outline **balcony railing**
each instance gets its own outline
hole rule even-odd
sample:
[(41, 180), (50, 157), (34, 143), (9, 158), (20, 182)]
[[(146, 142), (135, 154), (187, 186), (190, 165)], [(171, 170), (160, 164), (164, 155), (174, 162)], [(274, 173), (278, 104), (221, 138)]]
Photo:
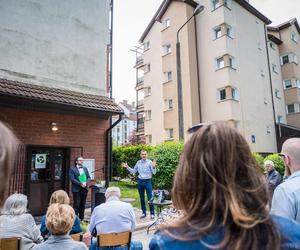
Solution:
[(144, 76), (140, 76), (142, 77), (138, 77), (137, 80), (137, 85), (141, 85), (144, 81)]
[(143, 63), (143, 55), (141, 55), (137, 57), (136, 61), (136, 65), (138, 65), (142, 63)]
[(144, 104), (144, 99), (140, 100), (138, 100), (137, 103), (137, 108), (139, 108), (143, 106)]
[(144, 130), (144, 121), (142, 118), (140, 122), (138, 119), (137, 124), (137, 132), (143, 132)]

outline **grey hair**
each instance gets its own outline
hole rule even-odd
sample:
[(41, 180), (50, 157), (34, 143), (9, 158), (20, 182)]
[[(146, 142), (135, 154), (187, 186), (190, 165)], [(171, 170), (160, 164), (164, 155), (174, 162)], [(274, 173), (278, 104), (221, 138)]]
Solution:
[(275, 167), (274, 162), (270, 160), (266, 160), (264, 163), (264, 165), (265, 167), (269, 165), (270, 165), (274, 168)]
[(27, 211), (27, 205), (28, 203), (27, 196), (23, 194), (15, 193), (17, 194), (13, 194), (8, 197), (5, 202), (2, 210), (2, 214), (11, 215), (18, 215), (25, 214)]
[(106, 199), (107, 199), (112, 196), (117, 196), (119, 199), (121, 195), (121, 192), (119, 187), (108, 187), (105, 193), (105, 195)]

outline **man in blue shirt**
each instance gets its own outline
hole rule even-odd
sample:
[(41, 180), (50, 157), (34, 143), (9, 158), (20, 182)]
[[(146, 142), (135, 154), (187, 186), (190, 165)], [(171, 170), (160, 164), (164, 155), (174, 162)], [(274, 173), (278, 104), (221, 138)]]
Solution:
[[(152, 197), (152, 184), (151, 182), (152, 174), (156, 174), (156, 162), (154, 159), (152, 163), (152, 161), (148, 159), (147, 151), (143, 150), (142, 150), (140, 154), (141, 160), (138, 161), (134, 167), (135, 168), (130, 168), (127, 163), (122, 163), (122, 167), (126, 168), (131, 174), (134, 174), (138, 172), (138, 190), (140, 198), (142, 210), (143, 214), (142, 214), (141, 218), (145, 218), (146, 216), (145, 192), (146, 189), (148, 200), (149, 201), (150, 201)], [(150, 217), (152, 220), (155, 218), (154, 213), (154, 209), (153, 205), (149, 204), (150, 210)]]
[(271, 213), (274, 214), (292, 219), (300, 223), (300, 138), (291, 138), (284, 142), (280, 155), (284, 161), (285, 167), (285, 175), (289, 176), (286, 181), (281, 184), (275, 189), (272, 201)]

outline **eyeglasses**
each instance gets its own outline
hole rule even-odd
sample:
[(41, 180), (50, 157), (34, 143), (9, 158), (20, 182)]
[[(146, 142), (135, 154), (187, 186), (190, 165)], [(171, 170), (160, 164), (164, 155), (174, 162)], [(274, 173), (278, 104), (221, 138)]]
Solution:
[(285, 154), (281, 153), (280, 153), (278, 155), (283, 158), (289, 157)]
[(200, 129), (201, 127), (206, 126), (211, 124), (208, 123), (201, 123), (197, 124), (188, 129), (188, 133), (194, 133)]

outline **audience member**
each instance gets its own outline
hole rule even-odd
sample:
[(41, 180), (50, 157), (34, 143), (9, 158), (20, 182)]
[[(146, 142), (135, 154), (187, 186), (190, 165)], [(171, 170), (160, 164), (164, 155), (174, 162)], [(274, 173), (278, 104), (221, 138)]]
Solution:
[(172, 199), (176, 208), (180, 209), (183, 213), (182, 217), (174, 223), (167, 225), (155, 234), (150, 244), (150, 250), (162, 249), (166, 250), (205, 249), (255, 250), (262, 249), (268, 250), (291, 249), (300, 249), (300, 225), (294, 221), (277, 216), (270, 216), (269, 209), (269, 195), (264, 178), (254, 158), (246, 141), (237, 130), (222, 122), (217, 122), (209, 125), (198, 126), (198, 130), (185, 145), (174, 179), (172, 194)]
[(4, 201), (4, 197), (6, 189), (7, 189), (11, 171), (13, 164), (18, 141), (17, 139), (11, 130), (0, 121), (0, 207), (1, 207)]
[(271, 213), (295, 220), (300, 223), (300, 152), (300, 138), (291, 138), (284, 142), (280, 156), (281, 156), (284, 162), (285, 166), (285, 174), (289, 176), (286, 180), (275, 189), (272, 201), (272, 206)]
[[(93, 211), (91, 217), (91, 221), (89, 227), (89, 232), (95, 232), (95, 234), (100, 234), (117, 233), (129, 231), (134, 231), (136, 224), (136, 220), (133, 208), (131, 204), (121, 201), (120, 200), (121, 193), (119, 187), (108, 187), (105, 194), (106, 202), (96, 207)], [(140, 242), (136, 242), (132, 241), (130, 248), (132, 250), (137, 250), (142, 249), (142, 245)], [(90, 249), (98, 249), (95, 242)], [(120, 247), (114, 249), (125, 249)]]
[(264, 166), (267, 172), (266, 175), (266, 181), (268, 185), (270, 194), (271, 198), (272, 197), (274, 190), (281, 182), (281, 176), (278, 171), (275, 170), (274, 162), (270, 160), (266, 160), (264, 163)]
[(75, 214), (74, 209), (70, 206), (66, 204), (53, 203), (55, 204), (50, 205), (47, 211), (46, 218), (46, 225), (49, 230), (51, 234), (47, 241), (35, 246), (33, 249), (36, 250), (42, 249), (41, 250), (47, 249), (48, 250), (56, 250), (60, 249), (67, 250), (84, 250), (88, 249), (83, 242), (76, 241), (72, 239), (69, 233), (71, 229), (74, 224), (75, 218)]
[[(51, 195), (49, 205), (51, 205), (55, 203), (64, 204), (70, 205), (70, 200), (67, 193), (63, 190), (57, 190)], [(70, 234), (74, 234), (82, 232), (82, 230), (80, 224), (80, 220), (79, 220), (78, 216), (75, 215), (75, 219), (74, 223), (70, 232)], [(40, 227), (41, 233), (44, 238), (48, 238), (50, 233), (46, 226), (46, 216), (45, 214), (42, 218), (41, 226)]]
[(36, 244), (40, 243), (43, 239), (40, 233), (39, 229), (36, 225), (33, 217), (27, 211), (27, 205), (28, 201), (26, 196), (22, 194), (13, 194), (8, 197), (4, 204), (2, 211), (2, 215), (0, 217), (0, 238), (15, 237), (21, 237), (21, 250), (25, 250), (30, 249)]

